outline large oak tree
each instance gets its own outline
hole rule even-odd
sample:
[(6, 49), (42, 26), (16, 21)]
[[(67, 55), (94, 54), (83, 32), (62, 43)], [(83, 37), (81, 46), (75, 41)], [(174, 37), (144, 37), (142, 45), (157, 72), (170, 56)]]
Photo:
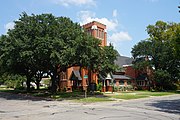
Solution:
[[(87, 35), (82, 29), (78, 23), (75, 23), (66, 17), (56, 17), (51, 14), (45, 14), (37, 15), (33, 14), (29, 16), (25, 13), (21, 13), (19, 20), (15, 21), (14, 29), (8, 31), (7, 35), (1, 36), (0, 43), (0, 50), (1, 66), (4, 66), (8, 72), (12, 72), (18, 74), (25, 75), (27, 79), (27, 90), (30, 91), (30, 82), (32, 81), (32, 77), (36, 77), (38, 85), (42, 77), (42, 72), (47, 72), (51, 75), (52, 81), (52, 92), (56, 92), (56, 83), (58, 74), (57, 69), (61, 68), (60, 70), (66, 69), (72, 66), (77, 65), (82, 67), (91, 69), (93, 71), (97, 71), (101, 65), (106, 63), (103, 62), (105, 54), (106, 54), (100, 46), (100, 40)], [(115, 54), (108, 58), (111, 59), (115, 59)], [(110, 47), (110, 50), (113, 51), (112, 47)]]
[[(148, 33), (150, 37), (148, 39), (144, 40), (143, 40), (133, 47), (132, 51), (131, 52), (135, 60), (135, 67), (142, 70), (148, 68), (146, 67), (153, 68), (154, 70), (154, 76), (153, 78), (157, 84), (159, 88), (164, 89), (169, 89), (167, 84), (168, 84), (170, 85), (180, 79), (179, 72), (180, 74), (180, 61), (178, 53), (179, 49), (180, 51), (179, 40), (180, 42), (179, 35), (179, 30), (180, 24), (172, 23), (168, 23), (161, 21), (157, 21), (155, 25), (149, 25), (147, 28), (147, 33)], [(161, 74), (163, 79), (159, 80), (160, 76)], [(167, 82), (166, 83), (166, 84), (162, 84), (160, 83), (164, 83), (163, 80)], [(163, 77), (165, 76), (171, 76), (169, 77)], [(165, 87), (167, 88), (162, 88)]]

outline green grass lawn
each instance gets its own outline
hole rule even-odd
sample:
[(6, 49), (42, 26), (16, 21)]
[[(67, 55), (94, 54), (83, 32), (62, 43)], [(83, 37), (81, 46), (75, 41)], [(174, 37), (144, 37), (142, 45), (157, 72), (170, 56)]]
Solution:
[(169, 95), (176, 94), (173, 92), (157, 92), (143, 91), (137, 91), (136, 94), (138, 95), (142, 95), (155, 96), (160, 96)]
[(123, 94), (121, 95), (115, 95), (111, 96), (112, 98), (121, 99), (128, 100), (132, 99), (136, 99), (148, 97), (147, 95), (133, 95)]
[(126, 100), (135, 99), (144, 98), (154, 96), (162, 96), (176, 94), (173, 92), (157, 92), (143, 91), (137, 91), (133, 92), (126, 92), (128, 93), (124, 92), (116, 94), (110, 94), (112, 95), (107, 94), (107, 96), (118, 99), (122, 99)]
[(79, 102), (88, 103), (101, 102), (114, 101), (108, 98), (110, 97), (88, 97), (86, 98), (82, 98), (75, 100), (75, 102)]
[[(83, 102), (87, 103), (96, 102), (100, 102), (116, 100), (121, 100), (121, 99), (125, 100), (136, 99), (149, 97), (156, 96), (162, 96), (176, 94), (180, 94), (177, 92), (159, 92), (141, 91), (126, 92), (114, 93), (105, 93), (95, 92), (93, 95), (89, 93), (87, 94), (87, 98), (84, 97), (84, 92), (77, 91), (71, 92), (57, 92), (56, 94), (52, 94), (46, 90), (45, 89), (43, 90), (35, 90), (30, 93), (28, 93), (28, 95), (33, 95), (31, 96), (39, 97), (50, 98), (56, 100), (72, 100), (76, 102)], [(21, 93), (26, 95), (27, 93), (25, 90), (16, 90), (5, 88), (0, 88), (0, 92), (4, 92), (17, 93)]]
[(158, 92), (142, 91), (133, 91), (135, 92), (130, 92), (114, 93), (106, 93), (102, 94), (98, 93), (94, 95), (88, 95), (88, 97), (86, 98), (84, 98), (84, 93), (82, 92), (73, 92), (67, 93), (65, 92), (61, 93), (61, 92), (54, 95), (51, 95), (51, 98), (56, 99), (62, 99), (75, 100), (77, 102), (97, 102), (112, 101), (112, 98), (119, 99), (127, 100), (134, 99), (145, 98), (155, 96), (162, 96), (176, 94), (173, 92)]
[(13, 92), (15, 90), (11, 88), (0, 87), (0, 92)]

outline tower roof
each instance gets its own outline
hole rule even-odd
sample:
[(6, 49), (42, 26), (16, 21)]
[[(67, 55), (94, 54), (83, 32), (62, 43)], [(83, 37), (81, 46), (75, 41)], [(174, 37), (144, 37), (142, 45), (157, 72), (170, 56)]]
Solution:
[(106, 25), (105, 25), (101, 23), (96, 21), (93, 21), (91, 22), (84, 25), (83, 24), (83, 28), (89, 28), (94, 25), (98, 26), (99, 28), (106, 29)]

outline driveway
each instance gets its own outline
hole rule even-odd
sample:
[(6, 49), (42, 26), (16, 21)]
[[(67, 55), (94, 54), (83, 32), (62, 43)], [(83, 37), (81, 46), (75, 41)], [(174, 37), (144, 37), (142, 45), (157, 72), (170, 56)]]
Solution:
[(142, 99), (114, 102), (89, 103), (77, 103), (70, 101), (57, 101), (45, 100), (23, 95), (16, 95), (5, 93), (0, 93), (0, 120), (180, 120), (180, 95), (176, 94), (177, 95), (172, 95), (160, 97), (142, 98)]

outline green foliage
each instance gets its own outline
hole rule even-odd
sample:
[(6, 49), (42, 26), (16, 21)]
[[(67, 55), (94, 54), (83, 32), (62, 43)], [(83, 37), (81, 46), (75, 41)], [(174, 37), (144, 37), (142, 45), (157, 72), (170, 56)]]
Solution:
[[(155, 74), (154, 79), (151, 76), (151, 80), (155, 80), (160, 88), (164, 88), (164, 83), (158, 83), (161, 82), (165, 82), (169, 85), (177, 82), (180, 78), (180, 65), (179, 67), (180, 61), (179, 54), (176, 53), (180, 50), (179, 42), (180, 40), (179, 34), (180, 30), (180, 24), (174, 23), (168, 23), (161, 21), (157, 21), (155, 25), (149, 25), (147, 28), (147, 33), (149, 34), (150, 38), (147, 39), (140, 42), (136, 45), (133, 48), (131, 52), (134, 58), (135, 58), (134, 65), (135, 68), (142, 70), (147, 73), (146, 68), (148, 67), (152, 69), (153, 67)], [(164, 75), (168, 75), (167, 78), (164, 77)], [(162, 76), (163, 78), (159, 77)]]
[(102, 82), (101, 82), (97, 84), (97, 91), (102, 91), (102, 86), (103, 86)]
[(114, 101), (104, 97), (99, 98), (101, 97), (89, 97), (87, 98), (82, 98), (78, 100), (75, 101), (79, 102), (92, 103), (97, 102), (101, 102)]
[(30, 87), (30, 83), (31, 79), (35, 76), (38, 71), (50, 72), (54, 76), (52, 81), (55, 82), (56, 74), (57, 76), (56, 70), (58, 65), (69, 67), (72, 63), (74, 64), (78, 63), (72, 58), (76, 58), (74, 48), (73, 48), (76, 42), (83, 34), (80, 25), (72, 22), (69, 18), (63, 17), (56, 17), (51, 14), (47, 14), (35, 15), (33, 14), (30, 16), (25, 13), (21, 13), (19, 20), (15, 21), (14, 29), (8, 31), (7, 35), (2, 36), (0, 46), (1, 46), (0, 51), (1, 55), (0, 57), (2, 61), (0, 63), (8, 69), (7, 71), (19, 74), (26, 75), (27, 77), (28, 85), (26, 86)]
[(142, 91), (136, 91), (134, 92), (124, 92), (114, 95), (107, 95), (110, 97), (118, 99), (122, 99), (126, 100), (135, 99), (144, 98), (154, 96), (160, 96), (171, 95), (175, 93), (169, 92), (156, 92)]
[(23, 76), (19, 75), (15, 74), (17, 75), (9, 74), (6, 73), (2, 75), (0, 79), (4, 85), (5, 85), (9, 88), (18, 88), (23, 87), (23, 82), (25, 82), (26, 78)]
[(118, 92), (119, 91), (119, 87), (117, 86), (113, 86), (113, 90), (114, 92)]
[(156, 83), (156, 89), (160, 90), (164, 90), (173, 89), (172, 87), (174, 87), (172, 81), (171, 83), (171, 78), (170, 74), (166, 71), (160, 70), (156, 70), (154, 73), (154, 79)]
[[(74, 48), (73, 46), (71, 47), (75, 49), (75, 53), (74, 57), (72, 57), (74, 60), (74, 62), (71, 62), (77, 65), (80, 65), (81, 67), (85, 67), (90, 69), (94, 71), (96, 71), (98, 67), (100, 56), (99, 56), (101, 49), (99, 45), (100, 44), (100, 40), (97, 39), (93, 37), (88, 35), (85, 33), (84, 32), (82, 36), (78, 36), (81, 38), (78, 38), (76, 42)], [(71, 53), (71, 52), (69, 54), (73, 55)]]
[(34, 15), (36, 14), (29, 15), (22, 13), (19, 19), (15, 21), (14, 29), (9, 30), (6, 35), (2, 35), (0, 38), (0, 66), (1, 64), (0, 72), (5, 70), (12, 73), (23, 75), (27, 76), (27, 89), (30, 89), (30, 83), (33, 77), (36, 77), (39, 71), (43, 72), (47, 72), (51, 75), (52, 81), (52, 86), (53, 91), (55, 90), (57, 74), (57, 69), (61, 67), (65, 69), (72, 66), (77, 65), (92, 70), (93, 72), (102, 71), (109, 72), (115, 69), (113, 63), (116, 57), (115, 52), (112, 46), (108, 47), (102, 48), (98, 45), (102, 42), (101, 41), (83, 32), (81, 26), (73, 21), (66, 17), (56, 17), (51, 14), (46, 14)]
[(132, 85), (123, 86), (125, 85), (121, 86), (114, 86), (113, 90), (115, 91), (113, 92), (126, 91), (133, 91), (134, 90)]
[(45, 79), (44, 81), (43, 79), (43, 84), (46, 84), (44, 85), (48, 87), (49, 85), (50, 87), (50, 79)]
[(100, 76), (106, 77), (108, 73), (111, 73), (118, 69), (119, 69), (117, 65), (115, 65), (114, 61), (116, 60), (118, 52), (117, 54), (117, 52), (111, 44), (110, 46), (106, 46), (102, 48), (102, 53), (98, 55), (100, 55), (101, 56), (99, 61), (101, 62), (100, 66), (98, 67), (99, 69), (99, 73), (102, 75)]
[(124, 95), (119, 95), (113, 96), (113, 98), (120, 99), (128, 100), (133, 99), (145, 98), (149, 96), (145, 95), (141, 95), (129, 94), (128, 94), (122, 94)]

